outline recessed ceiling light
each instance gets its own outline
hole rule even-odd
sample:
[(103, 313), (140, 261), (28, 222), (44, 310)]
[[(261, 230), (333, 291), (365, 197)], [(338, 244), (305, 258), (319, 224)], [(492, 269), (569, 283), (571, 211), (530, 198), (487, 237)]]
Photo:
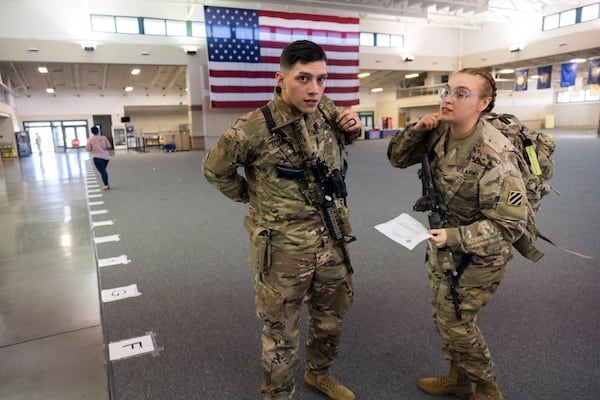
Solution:
[(135, 68), (131, 70), (131, 74), (134, 75), (139, 75), (141, 71), (139, 68)]
[(359, 73), (357, 76), (358, 78), (362, 78), (370, 76), (370, 73), (368, 72), (362, 72), (364, 73)]
[(573, 58), (575, 59), (571, 59), (570, 62), (575, 63), (582, 63), (587, 61), (587, 59), (583, 58)]
[(379, 87), (380, 88), (375, 88), (371, 89), (372, 94), (373, 93), (382, 92), (383, 90), (383, 88)]
[(123, 89), (127, 92), (129, 92), (133, 91), (133, 87), (132, 86), (128, 86)]
[(497, 71), (501, 74), (509, 74), (514, 73), (514, 69), (503, 69), (499, 71)]
[(413, 73), (409, 74), (406, 74), (405, 77), (407, 79), (415, 78), (419, 76), (419, 74), (417, 73)]
[(54, 89), (55, 88), (47, 88), (46, 91), (47, 93), (51, 93), (50, 94), (55, 92)]
[(47, 67), (43, 66), (39, 66), (41, 67), (38, 67), (38, 71), (43, 74), (48, 73), (48, 71)]

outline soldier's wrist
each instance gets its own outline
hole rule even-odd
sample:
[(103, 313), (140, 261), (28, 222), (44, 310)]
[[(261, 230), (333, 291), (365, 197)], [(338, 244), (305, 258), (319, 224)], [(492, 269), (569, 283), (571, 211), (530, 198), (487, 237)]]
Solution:
[(449, 248), (453, 249), (460, 248), (460, 234), (459, 229), (458, 227), (454, 227), (452, 228), (446, 228), (446, 244)]

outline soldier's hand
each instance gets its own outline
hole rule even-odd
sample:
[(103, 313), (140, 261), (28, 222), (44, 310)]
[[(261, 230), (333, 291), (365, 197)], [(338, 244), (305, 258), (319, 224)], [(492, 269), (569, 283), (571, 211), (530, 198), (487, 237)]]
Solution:
[(432, 237), (428, 239), (432, 244), (438, 248), (441, 248), (446, 247), (447, 241), (446, 229), (431, 229), (427, 232), (432, 235)]
[(342, 110), (338, 115), (336, 119), (339, 128), (343, 131), (350, 132), (355, 131), (362, 128), (362, 123), (357, 113), (352, 110)]
[(431, 113), (423, 116), (419, 120), (413, 127), (414, 130), (422, 132), (431, 130), (435, 128), (439, 125), (439, 121), (440, 115), (439, 113)]

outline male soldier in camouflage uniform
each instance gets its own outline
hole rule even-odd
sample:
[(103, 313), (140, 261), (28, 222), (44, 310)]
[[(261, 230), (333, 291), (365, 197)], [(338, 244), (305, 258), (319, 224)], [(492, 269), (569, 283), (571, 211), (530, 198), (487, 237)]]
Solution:
[[(263, 399), (291, 399), (294, 392), (294, 376), (298, 366), (299, 322), (302, 304), (307, 303), (309, 315), (306, 349), (307, 367), (304, 377), (305, 382), (333, 399), (350, 400), (355, 398), (354, 394), (327, 373), (339, 350), (342, 318), (354, 299), (346, 243), (334, 242), (324, 222), (318, 202), (313, 168), (319, 161), (329, 173), (343, 171), (342, 147), (357, 137), (362, 126), (356, 113), (350, 110), (341, 111), (323, 94), (327, 77), (325, 53), (321, 47), (312, 42), (304, 40), (292, 43), (283, 50), (276, 78), (275, 98), (267, 104), (268, 110), (257, 109), (241, 117), (234, 126), (227, 130), (207, 153), (202, 164), (206, 179), (228, 197), (239, 202), (249, 202), (249, 214), (243, 222), (251, 237), (250, 260), (256, 270), (255, 283), (257, 316), (263, 321), (262, 340), (263, 379), (261, 389)], [(345, 234), (349, 234), (348, 213), (344, 199), (338, 197), (335, 201), (335, 211), (343, 225)], [(238, 174), (238, 167), (245, 167), (245, 178)], [(269, 129), (269, 118), (274, 126)]]
[[(431, 239), (427, 251), (428, 268), (433, 292), (432, 306), (434, 321), (441, 339), (443, 356), (450, 361), (450, 372), (446, 376), (420, 379), (419, 386), (423, 391), (436, 396), (450, 394), (463, 399), (504, 399), (495, 381), (496, 369), (486, 342), (476, 323), (477, 314), (491, 298), (503, 278), (508, 261), (512, 258), (511, 246), (523, 233), (527, 218), (527, 202), (525, 188), (518, 165), (518, 152), (502, 134), (487, 122), (481, 119), (480, 114), (493, 110), (496, 94), (495, 80), (488, 72), (480, 69), (464, 69), (455, 74), (440, 94), (442, 98), (439, 113), (428, 114), (391, 140), (388, 149), (388, 158), (393, 166), (404, 168), (419, 162), (427, 151), (430, 155), (432, 175), (439, 199), (439, 208), (445, 219), (442, 229), (430, 229)], [(463, 270), (457, 281), (449, 280), (457, 270)], [(417, 210), (424, 211), (423, 200), (414, 205)], [(472, 383), (477, 385), (473, 394)], [(452, 287), (456, 288), (454, 300)]]

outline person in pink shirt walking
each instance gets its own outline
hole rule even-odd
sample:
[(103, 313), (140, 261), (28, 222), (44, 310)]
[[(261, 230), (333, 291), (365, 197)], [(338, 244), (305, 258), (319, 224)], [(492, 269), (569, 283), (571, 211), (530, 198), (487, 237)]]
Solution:
[(94, 165), (100, 174), (104, 185), (102, 190), (109, 190), (110, 188), (108, 177), (106, 169), (109, 162), (109, 150), (113, 148), (106, 136), (101, 135), (98, 127), (95, 126), (91, 128), (92, 135), (88, 139), (86, 150), (92, 152)]

